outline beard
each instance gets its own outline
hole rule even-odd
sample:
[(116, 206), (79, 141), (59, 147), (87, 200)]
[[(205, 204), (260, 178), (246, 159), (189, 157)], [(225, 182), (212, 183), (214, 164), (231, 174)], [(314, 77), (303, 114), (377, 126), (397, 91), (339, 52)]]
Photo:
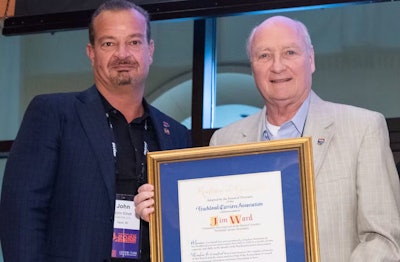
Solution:
[[(111, 77), (111, 81), (116, 85), (120, 86), (125, 85), (129, 85), (134, 84), (140, 82), (143, 78), (143, 77), (139, 75), (135, 76), (132, 74), (133, 72), (138, 73), (139, 66), (137, 62), (133, 61), (129, 58), (125, 59), (117, 59), (119, 58), (112, 60), (108, 66), (111, 70), (115, 72)], [(121, 66), (127, 67), (130, 69), (123, 70), (119, 70), (118, 67)]]
[(129, 85), (133, 83), (134, 83), (133, 77), (126, 71), (122, 71), (124, 72), (117, 72), (116, 76), (112, 77), (111, 79), (114, 84), (120, 86), (125, 85)]

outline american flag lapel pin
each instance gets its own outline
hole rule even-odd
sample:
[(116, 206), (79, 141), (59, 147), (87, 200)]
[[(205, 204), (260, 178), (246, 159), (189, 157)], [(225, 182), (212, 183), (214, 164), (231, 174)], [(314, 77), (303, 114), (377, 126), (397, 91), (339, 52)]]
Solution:
[(325, 141), (325, 138), (318, 138), (317, 143), (318, 145), (322, 145)]
[(170, 135), (170, 131), (169, 128), (170, 126), (168, 122), (164, 121), (163, 122), (163, 130), (166, 135)]

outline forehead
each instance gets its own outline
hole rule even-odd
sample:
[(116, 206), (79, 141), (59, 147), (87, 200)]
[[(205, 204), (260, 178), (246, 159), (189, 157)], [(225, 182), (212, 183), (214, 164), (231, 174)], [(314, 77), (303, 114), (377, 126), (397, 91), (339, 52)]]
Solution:
[(305, 47), (305, 42), (304, 37), (299, 26), (293, 21), (267, 21), (261, 24), (256, 30), (253, 37), (252, 44), (255, 48), (262, 46), (266, 48), (271, 47), (277, 48), (281, 47), (283, 48), (292, 46)]
[(102, 35), (108, 35), (112, 36), (117, 35), (122, 33), (127, 34), (141, 34), (145, 35), (146, 29), (146, 20), (144, 16), (137, 11), (133, 9), (129, 9), (125, 10), (109, 10), (101, 12), (93, 21), (93, 27), (95, 32), (96, 38)]

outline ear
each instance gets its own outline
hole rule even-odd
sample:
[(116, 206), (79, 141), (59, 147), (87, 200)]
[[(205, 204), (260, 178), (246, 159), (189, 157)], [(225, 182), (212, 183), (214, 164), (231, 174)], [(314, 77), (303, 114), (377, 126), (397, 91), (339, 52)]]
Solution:
[(154, 49), (154, 42), (152, 38), (149, 43), (149, 58), (150, 60), (149, 61), (151, 65), (153, 61)]
[(86, 53), (91, 62), (92, 67), (94, 63), (94, 59), (95, 55), (94, 52), (94, 48), (89, 42), (86, 46)]
[(310, 49), (310, 58), (311, 72), (314, 73), (316, 69), (315, 64), (314, 53), (314, 49), (312, 46)]

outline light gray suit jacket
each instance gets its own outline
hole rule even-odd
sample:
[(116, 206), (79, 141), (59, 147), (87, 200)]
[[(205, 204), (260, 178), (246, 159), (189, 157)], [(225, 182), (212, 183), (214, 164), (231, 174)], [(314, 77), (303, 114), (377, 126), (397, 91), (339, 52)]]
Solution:
[[(303, 136), (312, 138), (316, 191), (320, 252), (321, 262), (376, 261), (400, 261), (400, 189), (399, 180), (389, 143), (389, 139), (387, 127), (384, 117), (379, 113), (356, 107), (323, 101), (312, 91), (309, 110)], [(210, 145), (225, 145), (261, 141), (263, 128), (262, 123), (266, 112), (265, 108), (257, 113), (216, 131), (210, 140)], [(317, 144), (318, 139), (324, 139), (325, 143)]]

